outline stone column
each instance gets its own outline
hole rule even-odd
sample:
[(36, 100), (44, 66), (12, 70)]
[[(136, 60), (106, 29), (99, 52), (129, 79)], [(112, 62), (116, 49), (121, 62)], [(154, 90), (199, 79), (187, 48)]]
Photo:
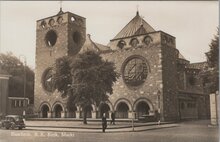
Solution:
[(95, 119), (97, 114), (97, 111), (92, 111), (92, 118)]
[(42, 115), (42, 112), (40, 110), (38, 113), (38, 117), (40, 118), (44, 117)]
[(211, 124), (214, 125), (218, 125), (218, 112), (217, 108), (218, 104), (217, 99), (219, 95), (217, 95), (213, 93), (214, 94), (210, 94), (210, 108), (211, 120)]
[(107, 112), (109, 113), (109, 117), (111, 120), (111, 115), (112, 111)]
[(128, 111), (128, 118), (132, 118), (131, 119), (133, 118), (133, 113), (135, 112), (131, 111)]
[(47, 112), (48, 118), (52, 118), (52, 112), (50, 111)]
[(61, 118), (65, 118), (66, 116), (66, 111), (62, 111), (61, 114)]
[(76, 118), (78, 118), (79, 120), (80, 116), (80, 111), (76, 111)]

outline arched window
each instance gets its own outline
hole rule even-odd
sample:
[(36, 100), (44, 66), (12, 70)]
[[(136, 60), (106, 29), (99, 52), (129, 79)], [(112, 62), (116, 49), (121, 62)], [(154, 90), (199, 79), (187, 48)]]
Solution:
[(116, 117), (119, 118), (128, 118), (128, 113), (129, 109), (128, 105), (124, 102), (120, 102), (117, 107), (116, 110)]
[(120, 49), (123, 49), (126, 44), (126, 42), (122, 40), (120, 40), (117, 45)]
[(130, 44), (132, 47), (138, 47), (136, 46), (140, 43), (139, 42), (136, 38), (132, 38), (134, 39), (131, 39)]
[(151, 44), (153, 40), (152, 39), (150, 36), (146, 36), (143, 41), (144, 44), (148, 46), (149, 45)]

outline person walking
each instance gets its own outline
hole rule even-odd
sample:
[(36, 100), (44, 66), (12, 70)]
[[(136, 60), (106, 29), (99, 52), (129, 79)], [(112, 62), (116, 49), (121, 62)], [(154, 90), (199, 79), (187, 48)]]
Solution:
[(109, 123), (115, 125), (115, 113), (113, 111), (111, 114), (111, 123)]
[(105, 113), (103, 113), (102, 120), (102, 131), (105, 132), (105, 130), (107, 127), (107, 122)]

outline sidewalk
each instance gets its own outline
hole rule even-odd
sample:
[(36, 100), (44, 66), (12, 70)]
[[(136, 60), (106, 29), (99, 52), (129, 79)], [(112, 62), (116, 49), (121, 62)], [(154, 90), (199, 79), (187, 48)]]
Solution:
[[(75, 132), (102, 132), (102, 128), (101, 121), (99, 122), (94, 122), (88, 121), (88, 125), (87, 123), (86, 125), (79, 121), (27, 121), (25, 122), (26, 126), (26, 129), (31, 130), (50, 131), (56, 131)], [(172, 127), (176, 127), (179, 125), (174, 123), (168, 122), (163, 122), (159, 125), (158, 126), (157, 122), (139, 123), (135, 122), (134, 125), (134, 131), (143, 131), (157, 129), (168, 128)], [(129, 132), (133, 131), (132, 124), (131, 122), (116, 122), (116, 125), (110, 125), (108, 121), (108, 126), (106, 130), (106, 132)]]

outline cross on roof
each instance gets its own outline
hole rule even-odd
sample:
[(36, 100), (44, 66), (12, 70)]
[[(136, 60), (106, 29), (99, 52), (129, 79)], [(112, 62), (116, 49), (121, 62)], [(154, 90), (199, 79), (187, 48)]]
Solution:
[(62, 10), (62, 0), (59, 1), (60, 7), (61, 12)]
[(139, 15), (139, 7), (138, 3), (136, 7), (137, 9), (137, 15)]

